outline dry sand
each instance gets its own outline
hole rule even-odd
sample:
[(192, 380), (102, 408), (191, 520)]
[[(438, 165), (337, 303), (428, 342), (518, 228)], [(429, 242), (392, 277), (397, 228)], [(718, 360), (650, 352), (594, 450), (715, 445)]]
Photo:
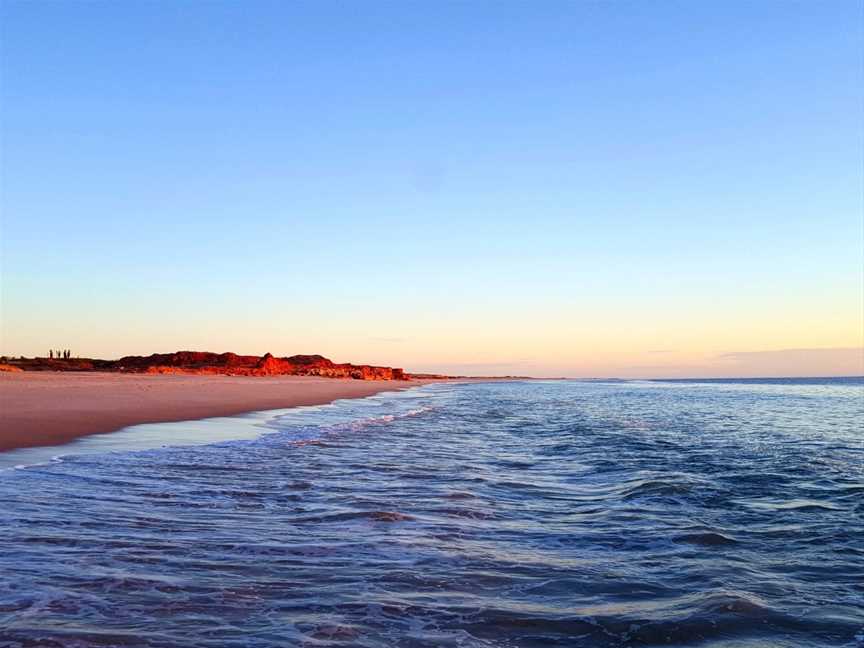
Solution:
[(17, 448), (61, 444), (89, 434), (111, 432), (134, 424), (185, 420), (232, 415), (250, 411), (329, 403), (337, 399), (369, 396), (384, 391), (400, 390), (431, 381), (361, 381), (299, 376), (250, 377), (176, 375), (145, 375), (106, 373), (25, 372), (21, 373), (0, 373), (0, 452)]

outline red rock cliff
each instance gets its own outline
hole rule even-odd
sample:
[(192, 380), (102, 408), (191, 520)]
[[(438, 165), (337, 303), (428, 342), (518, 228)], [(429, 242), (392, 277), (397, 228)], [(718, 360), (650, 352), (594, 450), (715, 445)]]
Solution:
[(128, 356), (109, 363), (107, 369), (116, 371), (146, 373), (220, 374), (261, 376), (276, 375), (310, 375), (337, 378), (347, 378), (367, 380), (408, 380), (409, 376), (400, 368), (367, 365), (337, 364), (320, 355), (300, 355), (278, 358), (269, 353), (262, 356), (242, 356), (232, 353), (218, 354), (207, 352), (180, 351), (172, 354), (153, 354), (149, 356)]

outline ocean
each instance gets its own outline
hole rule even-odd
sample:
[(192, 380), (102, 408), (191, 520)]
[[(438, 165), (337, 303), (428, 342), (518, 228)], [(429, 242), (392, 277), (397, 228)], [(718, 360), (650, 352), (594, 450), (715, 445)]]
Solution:
[(150, 425), (69, 445), (61, 457), (30, 449), (0, 456), (0, 646), (7, 647), (395, 647), (702, 646), (716, 648), (864, 646), (864, 380), (858, 379), (577, 382), (535, 381), (436, 385), (326, 405), (204, 421)]

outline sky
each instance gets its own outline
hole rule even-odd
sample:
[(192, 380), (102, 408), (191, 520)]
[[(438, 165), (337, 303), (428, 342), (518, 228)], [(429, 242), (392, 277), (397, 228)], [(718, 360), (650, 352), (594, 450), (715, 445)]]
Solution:
[(1, 0), (0, 353), (44, 356), (49, 348), (71, 348), (76, 356), (109, 357), (186, 349), (281, 355), (320, 353), (339, 361), (393, 365), (413, 370), (482, 375), (647, 377), (864, 374), (864, 9), (860, 2), (486, 1), (329, 2), (201, 1), (55, 2)]

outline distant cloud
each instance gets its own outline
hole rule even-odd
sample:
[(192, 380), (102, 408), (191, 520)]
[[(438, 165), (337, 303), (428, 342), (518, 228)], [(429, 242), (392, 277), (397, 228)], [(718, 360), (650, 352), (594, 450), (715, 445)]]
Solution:
[(786, 375), (790, 376), (825, 375), (864, 375), (864, 347), (843, 347), (841, 348), (805, 348), (762, 351), (741, 351), (724, 353), (715, 357), (719, 365), (728, 370), (741, 370), (743, 375)]
[[(864, 348), (852, 347), (836, 348), (807, 348), (755, 351), (732, 351), (705, 357), (682, 358), (678, 361), (661, 364), (661, 356), (648, 364), (611, 366), (607, 369), (600, 367), (593, 369), (595, 373), (606, 373), (623, 377), (642, 377), (655, 378), (670, 377), (693, 378), (726, 377), (803, 377), (864, 375)], [(660, 352), (642, 352), (647, 354)], [(675, 360), (682, 356), (676, 355)]]
[(545, 363), (540, 360), (523, 358), (487, 362), (421, 363), (405, 367), (418, 373), (441, 373), (459, 375), (513, 375), (634, 378), (694, 378), (803, 377), (864, 375), (864, 348), (845, 347), (822, 349), (809, 348), (755, 351), (733, 351), (711, 354), (705, 354), (669, 349), (639, 351), (602, 358), (588, 358), (580, 365)]
[(761, 351), (743, 351), (729, 352), (716, 356), (721, 359), (726, 358), (751, 359), (759, 357), (764, 358), (808, 357), (819, 356), (823, 357), (843, 355), (850, 353), (864, 354), (864, 347), (840, 347), (836, 348), (804, 348)]

